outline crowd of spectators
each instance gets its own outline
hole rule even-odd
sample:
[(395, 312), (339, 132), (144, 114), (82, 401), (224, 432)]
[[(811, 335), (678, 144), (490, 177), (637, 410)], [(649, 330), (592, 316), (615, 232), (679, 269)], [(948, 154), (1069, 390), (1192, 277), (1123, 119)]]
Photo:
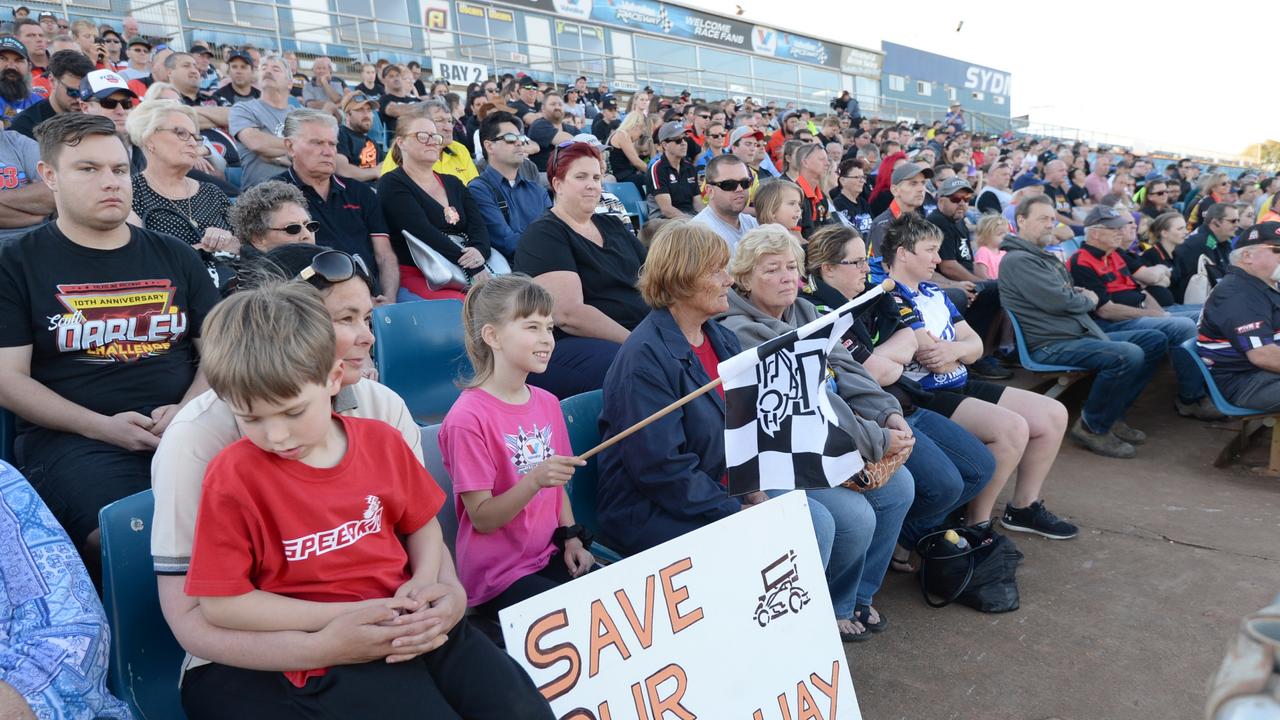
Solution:
[[(19, 417), (15, 467), (0, 465), (0, 490), (28, 543), (51, 533), (80, 553), (93, 581), (100, 579), (98, 510), (145, 488), (154, 489), (153, 556), (165, 621), (190, 657), (181, 689), (190, 718), (347, 716), (377, 694), (381, 717), (434, 707), (466, 715), (497, 707), (550, 716), (530, 682), (489, 640), (498, 609), (591, 571), (590, 532), (576, 524), (563, 487), (578, 466), (556, 400), (602, 388), (606, 439), (718, 376), (717, 363), (819, 317), (888, 277), (895, 288), (857, 320), (830, 356), (832, 405), (865, 460), (893, 468), (880, 488), (810, 491), (810, 509), (842, 639), (864, 642), (889, 623), (873, 601), (888, 571), (913, 571), (915, 542), (934, 529), (962, 525), (983, 536), (1001, 529), (1066, 541), (1079, 529), (1045, 507), (1052, 467), (1064, 437), (1106, 458), (1133, 458), (1147, 436), (1125, 417), (1167, 356), (1178, 378), (1170, 409), (1188, 419), (1220, 419), (1187, 341), (1229, 401), (1266, 412), (1280, 409), (1280, 181), (1251, 172), (1235, 175), (1185, 159), (1158, 165), (1126, 149), (969, 131), (961, 107), (928, 126), (866, 117), (847, 92), (825, 113), (750, 99), (663, 97), (646, 87), (625, 97), (581, 76), (559, 87), (522, 74), (490, 78), (457, 92), (415, 63), (346, 65), (329, 58), (191, 43), (187, 52), (143, 35), (130, 17), (121, 29), (17, 12), (0, 52), (0, 406)], [(723, 393), (709, 392), (600, 454), (600, 539), (625, 554), (638, 552), (779, 494), (727, 495)], [(421, 436), (401, 398), (375, 380), (368, 323), (376, 305), (460, 298), (471, 376), (439, 433), (460, 516), (456, 566), (433, 519), (443, 497), (422, 468)], [(111, 718), (123, 715), (101, 683), (102, 652), (61, 681), (59, 666), (0, 668), (0, 702), (11, 685), (33, 710), (60, 703)], [(276, 543), (349, 520), (338, 506), (352, 492), (388, 521), (379, 541), (290, 577)], [(1061, 402), (1002, 384), (1015, 362), (1012, 315), (1035, 361), (1091, 370), (1093, 382), (1074, 425)], [(63, 593), (84, 571), (37, 556), (4, 572), (45, 573), (47, 593)], [(253, 490), (269, 474), (327, 483), (323, 492)], [(101, 609), (89, 601), (50, 622), (101, 625)], [(32, 597), (6, 594), (6, 620)], [(32, 635), (6, 627), (6, 646)], [(534, 441), (512, 457), (511, 437)]]

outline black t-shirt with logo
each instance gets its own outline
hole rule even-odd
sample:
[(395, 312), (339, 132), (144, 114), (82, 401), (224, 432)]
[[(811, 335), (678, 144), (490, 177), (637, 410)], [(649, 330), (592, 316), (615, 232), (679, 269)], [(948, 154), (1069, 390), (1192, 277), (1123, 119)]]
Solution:
[(650, 169), (649, 183), (651, 195), (669, 194), (674, 208), (689, 215), (697, 214), (692, 203), (698, 191), (696, 168), (687, 160), (681, 160), (678, 168), (673, 168), (664, 154)]
[(380, 167), (384, 154), (374, 141), (365, 134), (359, 134), (344, 125), (340, 127), (338, 142), (338, 151), (349, 160), (353, 166), (364, 169)]
[(54, 224), (50, 223), (0, 248), (0, 347), (32, 346), (30, 376), (67, 400), (107, 416), (126, 411), (149, 412), (156, 407), (181, 401), (196, 373), (197, 355), (191, 340), (199, 337), (203, 319), (220, 298), (197, 252), (176, 238), (131, 226), (129, 244), (114, 250), (91, 249), (73, 243)]
[(379, 113), (389, 138), (394, 136), (397, 122), (397, 118), (389, 116), (386, 112), (389, 106), (393, 104), (411, 104), (419, 102), (417, 98), (406, 96), (397, 96), (389, 94), (384, 94), (379, 101)]
[(538, 101), (531, 105), (521, 100), (517, 99), (509, 104), (516, 112), (514, 113), (517, 118), (523, 120), (524, 117), (531, 113), (541, 113), (542, 104)]
[(1064, 189), (1051, 185), (1047, 184), (1043, 186), (1044, 192), (1054, 203), (1055, 211), (1065, 216), (1072, 217), (1072, 203), (1069, 193), (1069, 189)]
[(943, 237), (939, 250), (939, 256), (943, 261), (952, 260), (957, 262), (972, 274), (974, 265), (967, 227), (963, 225), (963, 221), (956, 221), (949, 218), (940, 211), (935, 210), (927, 215), (926, 219), (941, 230)]
[(242, 95), (237, 92), (232, 84), (227, 84), (213, 93), (214, 97), (218, 98), (228, 105), (233, 105), (242, 102), (246, 102), (250, 100), (257, 99), (261, 96), (261, 91), (257, 88), (251, 86), (248, 94)]

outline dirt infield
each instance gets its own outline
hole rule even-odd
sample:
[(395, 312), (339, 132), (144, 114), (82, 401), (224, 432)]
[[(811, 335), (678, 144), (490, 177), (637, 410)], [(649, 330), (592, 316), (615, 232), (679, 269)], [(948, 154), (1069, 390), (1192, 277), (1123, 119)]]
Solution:
[[(1202, 718), (1206, 687), (1241, 616), (1267, 604), (1280, 590), (1280, 480), (1261, 477), (1242, 467), (1218, 470), (1211, 463), (1235, 426), (1177, 418), (1173, 408), (1174, 377), (1166, 365), (1127, 419), (1151, 437), (1133, 461), (1104, 459), (1065, 443), (1045, 489), (1050, 509), (1082, 527), (1079, 539), (1055, 542), (1013, 533), (1026, 558), (1019, 570), (1021, 610), (1003, 615), (985, 615), (959, 606), (934, 611), (923, 604), (914, 577), (891, 573), (877, 603), (891, 624), (884, 634), (847, 648), (863, 713), (868, 720), (1168, 720)], [(1075, 419), (1085, 389), (1078, 384), (1063, 398)], [(1245, 461), (1265, 464), (1265, 439), (1259, 435)]]

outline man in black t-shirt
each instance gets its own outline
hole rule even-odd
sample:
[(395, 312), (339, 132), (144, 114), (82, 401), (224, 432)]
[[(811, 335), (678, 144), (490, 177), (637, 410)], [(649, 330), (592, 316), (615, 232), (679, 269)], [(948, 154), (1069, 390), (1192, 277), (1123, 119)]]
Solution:
[(511, 102), (510, 106), (515, 110), (515, 115), (529, 128), (540, 116), (542, 112), (542, 103), (537, 100), (538, 84), (533, 78), (525, 76), (518, 79), (517, 84), (517, 99)]
[(674, 218), (691, 217), (699, 213), (704, 207), (698, 187), (696, 170), (692, 162), (687, 159), (688, 146), (684, 124), (679, 121), (672, 121), (659, 128), (658, 137), (661, 155), (651, 167), (648, 182), (650, 191), (664, 218)]
[[(78, 91), (83, 78), (94, 70), (93, 62), (78, 51), (64, 50), (53, 54), (48, 72), (53, 85), (49, 97), (29, 107), (14, 117), (9, 128), (34, 139), (34, 131), (37, 126), (58, 114), (79, 111)], [(73, 97), (70, 92), (75, 92), (77, 96)]]
[(339, 127), (338, 150), (340, 157), (337, 174), (366, 182), (376, 182), (380, 174), (380, 166), (383, 160), (383, 150), (367, 135), (372, 127), (373, 115), (379, 108), (378, 101), (362, 93), (347, 95), (342, 104), (342, 109), (345, 119), (343, 124)]
[(403, 70), (398, 65), (387, 65), (383, 70), (382, 76), (385, 92), (379, 100), (380, 105), (379, 114), (382, 119), (389, 140), (394, 136), (396, 128), (396, 119), (406, 106), (420, 102), (417, 98), (409, 96)]
[(53, 191), (59, 219), (0, 249), (0, 405), (22, 418), (16, 447), (18, 463), (82, 552), (90, 568), (97, 568), (97, 513), (104, 505), (150, 486), (150, 457), (164, 431), (184, 403), (207, 388), (197, 371), (200, 323), (218, 299), (214, 284), (196, 252), (175, 238), (126, 225), (132, 198), (128, 155), (111, 119), (79, 113), (62, 113), (40, 127), (41, 178)]
[(591, 132), (602, 144), (607, 143), (610, 136), (620, 125), (617, 99), (610, 95), (602, 99), (599, 104), (600, 112), (594, 120), (591, 127)]
[(229, 105), (256, 99), (261, 96), (261, 91), (253, 85), (254, 77), (254, 67), (252, 59), (247, 50), (239, 49), (232, 51), (227, 61), (230, 82), (213, 93), (217, 97), (222, 99)]
[(571, 140), (576, 130), (564, 124), (565, 115), (562, 98), (557, 92), (549, 91), (546, 95), (537, 119), (528, 128), (528, 136), (539, 148), (539, 152), (529, 157), (541, 173), (545, 171), (551, 153), (558, 144)]
[(1059, 221), (1073, 227), (1073, 231), (1079, 234), (1083, 232), (1083, 227), (1075, 219), (1072, 213), (1072, 205), (1070, 197), (1070, 184), (1068, 178), (1068, 168), (1064, 161), (1055, 158), (1046, 162), (1044, 174), (1044, 193), (1052, 200)]

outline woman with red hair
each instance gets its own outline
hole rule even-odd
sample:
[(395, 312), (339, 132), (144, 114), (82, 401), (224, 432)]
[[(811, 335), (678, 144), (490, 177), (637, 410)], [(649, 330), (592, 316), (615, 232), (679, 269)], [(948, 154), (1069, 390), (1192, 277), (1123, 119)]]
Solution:
[(528, 274), (553, 295), (556, 345), (545, 373), (529, 376), (529, 382), (562, 398), (600, 388), (619, 346), (649, 311), (635, 285), (645, 257), (645, 249), (621, 220), (610, 214), (595, 213), (602, 191), (602, 157), (600, 151), (587, 142), (569, 142), (554, 148), (547, 166), (547, 176), (555, 202), (550, 211), (527, 227), (516, 250), (515, 269)]
[(906, 152), (899, 151), (884, 157), (877, 171), (875, 183), (869, 201), (871, 209), (870, 213), (873, 218), (886, 210), (893, 199), (890, 189), (893, 170), (899, 164), (907, 161)]

